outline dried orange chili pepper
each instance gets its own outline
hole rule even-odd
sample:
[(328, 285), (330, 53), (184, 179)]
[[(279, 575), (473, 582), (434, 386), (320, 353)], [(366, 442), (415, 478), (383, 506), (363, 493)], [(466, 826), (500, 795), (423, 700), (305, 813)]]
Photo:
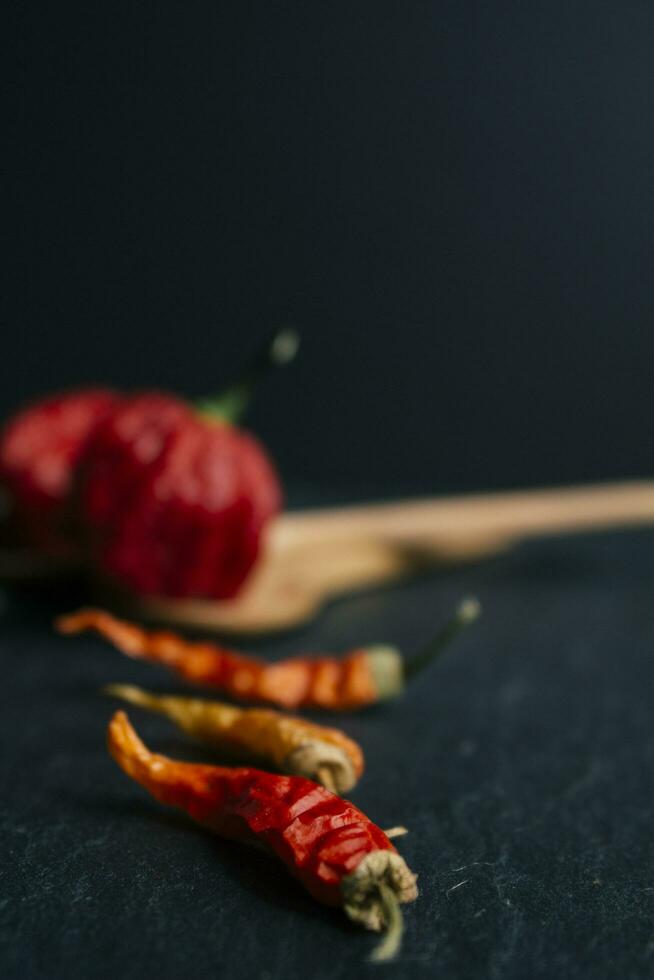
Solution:
[(65, 634), (74, 634), (90, 629), (96, 631), (129, 656), (156, 662), (169, 667), (188, 681), (217, 688), (240, 700), (272, 704), (285, 708), (315, 708), (335, 710), (355, 709), (399, 695), (407, 679), (434, 659), (463, 627), (476, 619), (480, 611), (478, 600), (468, 599), (460, 603), (451, 619), (423, 652), (410, 659), (404, 659), (398, 650), (389, 646), (374, 646), (356, 649), (342, 657), (299, 657), (273, 663), (239, 653), (216, 644), (190, 642), (169, 631), (147, 631), (137, 625), (116, 618), (107, 612), (96, 609), (83, 609), (56, 619), (56, 629)]
[(363, 772), (364, 760), (360, 746), (338, 729), (330, 728), (266, 708), (245, 709), (219, 702), (185, 697), (156, 695), (131, 685), (114, 684), (106, 688), (106, 692), (148, 710), (164, 714), (190, 735), (228, 750), (244, 752), (287, 773), (304, 776), (322, 783), (334, 792), (343, 793), (353, 788)]
[(260, 843), (277, 856), (315, 899), (327, 905), (343, 907), (349, 918), (374, 931), (387, 930), (387, 935), (373, 955), (376, 960), (388, 959), (398, 950), (402, 931), (401, 904), (417, 898), (416, 879), (385, 833), (354, 806), (318, 784), (299, 776), (276, 775), (249, 768), (229, 768), (180, 762), (150, 752), (136, 735), (124, 712), (117, 712), (108, 728), (108, 749), (120, 767), (160, 801), (184, 809), (192, 818), (225, 837), (250, 843)]

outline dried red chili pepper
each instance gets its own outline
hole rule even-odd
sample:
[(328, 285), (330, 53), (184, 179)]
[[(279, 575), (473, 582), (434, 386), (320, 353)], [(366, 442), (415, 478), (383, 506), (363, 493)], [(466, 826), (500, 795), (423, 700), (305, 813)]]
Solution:
[(151, 753), (139, 739), (123, 712), (117, 712), (108, 728), (108, 749), (120, 767), (160, 801), (184, 809), (192, 818), (229, 839), (261, 844), (278, 857), (314, 898), (327, 905), (343, 907), (349, 918), (374, 931), (388, 930), (388, 935), (373, 957), (378, 960), (390, 958), (399, 948), (402, 929), (401, 904), (417, 898), (416, 879), (385, 833), (353, 805), (304, 777), (275, 775), (250, 768), (228, 768), (179, 762)]
[(94, 432), (118, 403), (119, 396), (114, 392), (99, 388), (89, 388), (50, 396), (36, 402), (12, 417), (5, 426), (0, 439), (0, 483), (8, 494), (10, 521), (19, 540), (54, 553), (68, 553), (75, 543), (70, 528), (69, 496), (75, 468)]
[(434, 659), (462, 628), (476, 619), (480, 611), (479, 603), (471, 598), (460, 603), (451, 619), (423, 652), (406, 660), (397, 649), (387, 646), (373, 646), (356, 649), (342, 657), (299, 657), (271, 663), (210, 643), (189, 642), (171, 632), (149, 632), (137, 625), (120, 620), (102, 610), (88, 609), (57, 618), (55, 626), (61, 633), (71, 634), (90, 629), (95, 630), (129, 656), (152, 661), (169, 667), (188, 681), (217, 688), (237, 699), (257, 703), (268, 703), (287, 708), (316, 708), (334, 710), (351, 710), (399, 695), (407, 679)]
[(320, 782), (333, 792), (344, 793), (353, 788), (363, 772), (364, 760), (360, 746), (338, 729), (330, 728), (270, 709), (245, 709), (218, 702), (178, 696), (156, 695), (131, 685), (116, 684), (105, 688), (106, 692), (143, 708), (165, 715), (190, 735), (222, 749), (254, 757), (284, 772), (305, 777)]

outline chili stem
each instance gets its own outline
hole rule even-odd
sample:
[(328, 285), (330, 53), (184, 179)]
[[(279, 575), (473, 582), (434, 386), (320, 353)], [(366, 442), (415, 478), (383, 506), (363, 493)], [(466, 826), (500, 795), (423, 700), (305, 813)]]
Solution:
[(385, 962), (391, 960), (397, 953), (400, 947), (404, 928), (404, 923), (399, 901), (395, 892), (384, 882), (378, 884), (380, 901), (383, 911), (386, 928), (384, 937), (374, 950), (370, 958), (372, 962)]
[(256, 388), (271, 371), (292, 361), (298, 351), (300, 340), (299, 335), (293, 328), (285, 327), (275, 331), (255, 353), (235, 380), (216, 396), (196, 401), (196, 409), (212, 418), (230, 422), (237, 422), (241, 419), (251, 402)]
[(405, 660), (404, 669), (404, 676), (407, 680), (421, 671), (440, 655), (450, 644), (463, 629), (475, 621), (481, 613), (481, 605), (475, 597), (468, 597), (460, 602), (456, 609), (454, 614), (442, 628), (435, 638), (420, 652)]

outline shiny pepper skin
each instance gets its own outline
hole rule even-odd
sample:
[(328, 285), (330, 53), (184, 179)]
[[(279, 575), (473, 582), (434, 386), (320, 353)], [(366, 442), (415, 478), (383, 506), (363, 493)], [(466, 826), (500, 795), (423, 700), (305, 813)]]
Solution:
[(19, 540), (54, 553), (68, 553), (76, 544), (69, 499), (75, 468), (96, 430), (118, 403), (119, 396), (114, 392), (100, 388), (88, 388), (50, 396), (33, 404), (15, 415), (8, 421), (0, 437), (0, 485), (9, 493), (10, 521)]
[(100, 426), (84, 458), (79, 481), (79, 500), (93, 558), (102, 572), (122, 587), (140, 594), (179, 597), (228, 598), (236, 593), (259, 555), (261, 536), (266, 523), (280, 510), (282, 499), (280, 484), (271, 461), (254, 437), (230, 424), (204, 416), (174, 396), (153, 392), (130, 397)]

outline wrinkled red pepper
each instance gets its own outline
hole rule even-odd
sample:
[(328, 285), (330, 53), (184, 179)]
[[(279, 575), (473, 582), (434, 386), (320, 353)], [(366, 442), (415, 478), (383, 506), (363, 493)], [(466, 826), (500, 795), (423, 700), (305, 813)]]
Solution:
[(0, 484), (8, 496), (10, 523), (16, 539), (52, 553), (68, 554), (78, 542), (71, 527), (70, 493), (76, 467), (97, 427), (116, 406), (119, 396), (114, 392), (99, 388), (89, 388), (50, 396), (29, 406), (12, 417), (5, 426), (0, 437)]
[(120, 767), (158, 800), (185, 810), (192, 818), (227, 838), (262, 845), (278, 857), (314, 898), (327, 905), (343, 907), (350, 918), (371, 930), (389, 929), (389, 934), (376, 953), (375, 959), (388, 959), (397, 951), (403, 929), (399, 905), (417, 898), (416, 879), (385, 833), (354, 806), (318, 784), (299, 776), (276, 775), (249, 768), (228, 768), (180, 762), (150, 752), (136, 735), (124, 712), (117, 712), (108, 727), (108, 749)]
[(294, 330), (286, 328), (276, 331), (255, 354), (237, 378), (221, 394), (194, 407), (171, 395), (155, 391), (124, 398), (102, 389), (90, 389), (49, 397), (11, 419), (0, 439), (0, 488), (7, 492), (13, 521), (4, 523), (3, 532), (11, 527), (18, 541), (52, 551), (77, 554), (83, 536), (85, 561), (126, 589), (145, 594), (226, 598), (235, 594), (258, 556), (263, 527), (281, 507), (281, 486), (271, 462), (256, 438), (230, 424), (241, 416), (259, 383), (270, 371), (293, 360), (299, 341)]
[(67, 555), (84, 550), (86, 559), (126, 588), (144, 594), (225, 598), (235, 594), (258, 556), (262, 529), (281, 506), (281, 487), (271, 461), (255, 438), (219, 417), (215, 419), (169, 394), (149, 392), (125, 398), (104, 389), (84, 389), (44, 399), (10, 419), (0, 438), (0, 484), (9, 496), (10, 526), (16, 539), (55, 554)]
[(94, 564), (119, 585), (136, 593), (162, 596), (226, 598), (235, 594), (258, 557), (264, 525), (279, 511), (282, 501), (281, 487), (272, 463), (257, 439), (225, 421), (200, 412), (170, 394), (143, 393), (124, 400), (97, 430), (82, 460), (79, 477), (80, 515), (87, 529)]

